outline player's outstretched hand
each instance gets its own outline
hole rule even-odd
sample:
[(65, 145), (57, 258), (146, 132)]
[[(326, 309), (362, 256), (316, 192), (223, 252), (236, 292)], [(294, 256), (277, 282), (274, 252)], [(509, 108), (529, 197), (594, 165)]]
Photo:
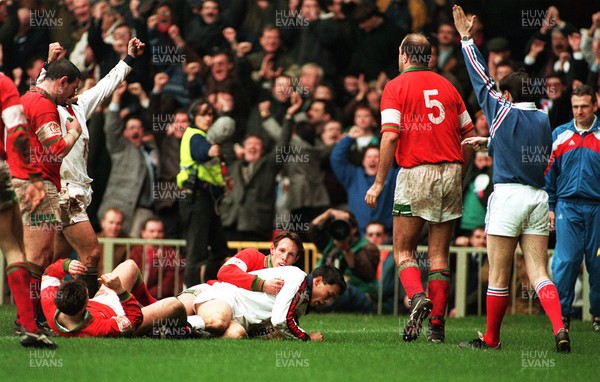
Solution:
[(69, 265), (68, 269), (68, 273), (71, 275), (75, 276), (83, 274), (86, 270), (86, 268), (80, 261), (76, 260), (72, 260)]
[(471, 146), (474, 150), (479, 151), (485, 151), (487, 150), (488, 144), (489, 139), (485, 137), (470, 137), (465, 139), (464, 139), (461, 144), (463, 145), (467, 145)]
[(279, 293), (279, 291), (283, 288), (284, 284), (284, 280), (280, 278), (275, 278), (267, 280), (266, 280), (263, 286), (263, 292), (269, 294), (275, 295)]
[(317, 342), (322, 342), (324, 341), (324, 337), (322, 333), (320, 332), (313, 332), (315, 333), (310, 333), (310, 341)]

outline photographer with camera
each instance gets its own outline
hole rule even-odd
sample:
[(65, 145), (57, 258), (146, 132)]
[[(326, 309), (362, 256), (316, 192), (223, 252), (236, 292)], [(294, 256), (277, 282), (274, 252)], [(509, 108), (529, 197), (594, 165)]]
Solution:
[(359, 233), (356, 219), (354, 215), (348, 211), (333, 209), (329, 209), (312, 220), (310, 231), (312, 240), (323, 254), (316, 266), (324, 264), (332, 265), (341, 270), (348, 284), (347, 290), (338, 298), (331, 303), (319, 309), (323, 312), (335, 311), (340, 312), (362, 312), (367, 313), (371, 312), (371, 303), (376, 290), (376, 273), (380, 255), (377, 246), (371, 243)]

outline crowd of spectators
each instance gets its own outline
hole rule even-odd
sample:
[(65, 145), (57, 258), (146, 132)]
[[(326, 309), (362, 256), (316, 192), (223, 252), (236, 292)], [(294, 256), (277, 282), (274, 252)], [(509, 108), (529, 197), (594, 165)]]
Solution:
[[(90, 88), (126, 55), (128, 41), (134, 36), (147, 44), (143, 57), (136, 60), (134, 70), (106, 104), (99, 107), (88, 123), (90, 134), (88, 165), (94, 192), (88, 212), (95, 229), (106, 237), (139, 236), (144, 220), (163, 221), (165, 238), (184, 238), (184, 229), (178, 206), (185, 196), (176, 185), (181, 138), (192, 118), (187, 111), (194, 100), (205, 97), (213, 106), (216, 119), (226, 115), (236, 122), (233, 137), (221, 145), (219, 157), (233, 180), (231, 191), (215, 203), (215, 211), (221, 215), (227, 240), (269, 240), (275, 230), (292, 229), (308, 240), (309, 223), (330, 208), (346, 208), (357, 216), (358, 235), (364, 235), (368, 221), (381, 220), (390, 234), (391, 209), (369, 211), (361, 200), (375, 177), (379, 139), (379, 101), (385, 83), (398, 75), (398, 46), (408, 32), (423, 32), (433, 44), (430, 68), (445, 77), (458, 89), (481, 136), (487, 135), (488, 122), (478, 108), (460, 50), (460, 40), (451, 21), (451, 2), (427, 0), (386, 1), (350, 0), (13, 0), (0, 3), (0, 42), (2, 46), (2, 71), (12, 77), (22, 95), (28, 91), (47, 57), (49, 43), (58, 40), (83, 75), (82, 88)], [(551, 6), (534, 12), (516, 9), (510, 19), (521, 21), (521, 39), (478, 22), (472, 30), (473, 39), (487, 59), (491, 76), (497, 81), (512, 71), (525, 70), (531, 75), (539, 91), (538, 106), (549, 113), (552, 128), (571, 120), (570, 93), (577, 85), (588, 84), (598, 93), (600, 58), (600, 11), (594, 8), (573, 23), (563, 19), (561, 9)], [(457, 236), (470, 237), (473, 229), (482, 225), (491, 185), (491, 159), (480, 153), (464, 180), (464, 218), (457, 226)], [(476, 20), (490, 20), (498, 9), (493, 7)], [(468, 11), (477, 15), (484, 10), (474, 1)], [(387, 209), (390, 196), (381, 205)]]

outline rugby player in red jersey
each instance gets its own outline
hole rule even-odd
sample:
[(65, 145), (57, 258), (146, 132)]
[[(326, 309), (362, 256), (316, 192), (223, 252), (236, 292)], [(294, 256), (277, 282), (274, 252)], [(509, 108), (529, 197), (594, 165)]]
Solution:
[[(393, 243), (395, 260), (398, 266), (400, 279), (411, 301), (410, 318), (404, 329), (403, 340), (414, 341), (420, 335), (422, 322), (431, 314), (427, 339), (432, 342), (442, 342), (445, 338), (445, 323), (444, 318), (450, 286), (450, 271), (448, 263), (450, 241), (454, 230), (454, 221), (462, 216), (462, 173), (470, 164), (472, 149), (468, 147), (461, 148), (461, 140), (475, 135), (473, 124), (459, 93), (449, 81), (427, 68), (431, 55), (431, 45), (423, 35), (409, 33), (401, 43), (399, 51), (399, 69), (401, 74), (386, 84), (381, 101), (382, 135), (379, 164), (375, 182), (367, 192), (365, 200), (371, 207), (375, 207), (394, 158), (400, 167), (395, 190), (393, 213)], [(421, 272), (415, 257), (419, 237), (426, 221), (429, 223), (428, 260), (429, 264), (428, 297), (425, 293), (421, 280)]]
[[(0, 73), (0, 108), (1, 112), (0, 127), (0, 248), (7, 261), (6, 275), (17, 309), (16, 332), (20, 337), (20, 345), (28, 346), (53, 348), (57, 346), (40, 331), (35, 321), (34, 307), (30, 295), (30, 287), (31, 279), (30, 266), (26, 260), (23, 241), (23, 229), (21, 221), (21, 214), (16, 195), (12, 186), (9, 168), (6, 162), (8, 150), (15, 161), (20, 161), (24, 172), (29, 179), (25, 187), (23, 205), (34, 211), (46, 195), (41, 179), (41, 171), (29, 162), (29, 137), (27, 131), (27, 123), (16, 86), (6, 75)], [(6, 151), (4, 145), (5, 141), (7, 145)], [(7, 137), (3, 136), (7, 130)]]
[(81, 73), (72, 63), (64, 59), (60, 59), (49, 65), (44, 80), (21, 97), (24, 113), (29, 123), (28, 132), (31, 148), (29, 157), (32, 164), (41, 170), (41, 176), (46, 196), (36, 210), (32, 211), (26, 202), (26, 191), (29, 184), (28, 168), (21, 159), (16, 156), (9, 157), (8, 162), (12, 177), (12, 183), (17, 195), (22, 215), (24, 247), (31, 273), (31, 297), (35, 308), (38, 306), (41, 276), (44, 270), (53, 259), (53, 241), (55, 233), (59, 226), (59, 208), (58, 191), (60, 191), (60, 168), (62, 160), (69, 152), (81, 134), (81, 126), (77, 120), (67, 121), (66, 125), (67, 133), (63, 135), (61, 131), (59, 114), (56, 105), (64, 105), (75, 95), (80, 81)]

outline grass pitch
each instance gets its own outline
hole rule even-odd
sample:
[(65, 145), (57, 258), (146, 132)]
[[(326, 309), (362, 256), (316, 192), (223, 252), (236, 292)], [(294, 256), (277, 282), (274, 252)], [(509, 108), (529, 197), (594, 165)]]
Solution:
[(593, 333), (589, 322), (573, 321), (571, 330), (572, 354), (557, 354), (554, 350), (554, 342), (549, 321), (545, 316), (506, 316), (503, 327), (503, 349), (499, 351), (477, 351), (457, 348), (458, 342), (475, 339), (477, 330), (485, 331), (485, 317), (475, 317), (448, 320), (445, 344), (428, 344), (424, 335), (413, 343), (403, 343), (400, 333), (407, 318), (390, 316), (328, 315), (311, 314), (301, 319), (302, 327), (309, 331), (322, 331), (326, 339), (324, 343), (303, 343), (291, 341), (229, 340), (83, 339), (57, 338), (58, 350), (23, 349), (12, 334), (15, 306), (0, 306), (0, 381), (145, 381), (202, 381), (320, 381), (522, 381), (582, 381), (597, 380), (600, 357), (600, 334)]

